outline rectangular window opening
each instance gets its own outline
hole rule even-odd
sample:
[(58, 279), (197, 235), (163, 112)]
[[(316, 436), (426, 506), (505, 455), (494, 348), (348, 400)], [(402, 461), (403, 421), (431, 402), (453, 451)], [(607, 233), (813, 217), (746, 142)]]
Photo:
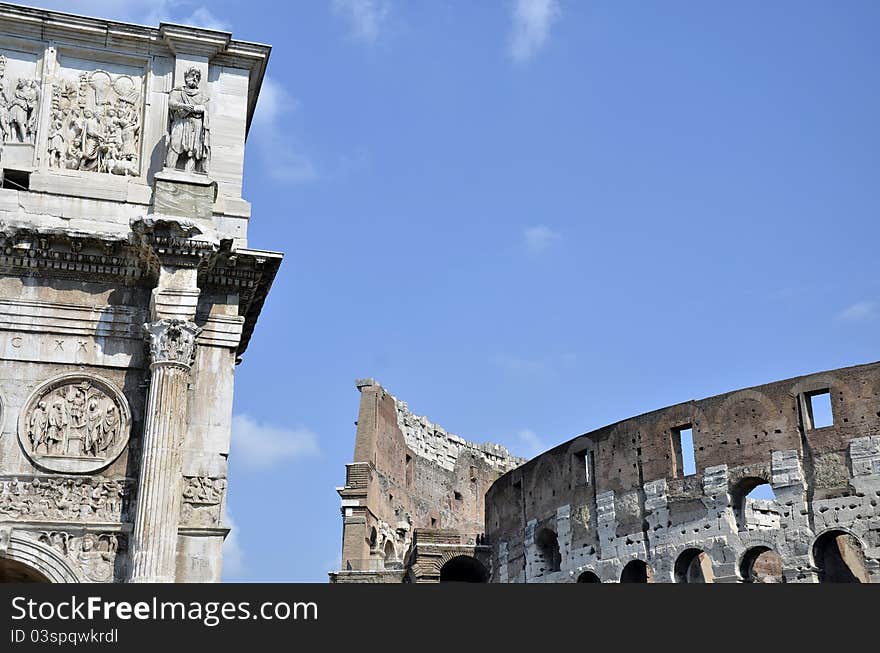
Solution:
[(10, 169), (3, 169), (0, 179), (3, 188), (9, 188), (17, 190), (29, 190), (29, 186), (30, 172)]
[(815, 429), (833, 426), (834, 423), (831, 402), (831, 395), (828, 389), (810, 393), (806, 395), (806, 401), (809, 420), (811, 428)]
[(692, 426), (686, 425), (672, 430), (673, 440), (673, 476), (676, 477), (688, 476), (696, 473), (693, 432)]
[(585, 484), (590, 484), (592, 479), (592, 452), (588, 451), (583, 453), (582, 462), (584, 473)]

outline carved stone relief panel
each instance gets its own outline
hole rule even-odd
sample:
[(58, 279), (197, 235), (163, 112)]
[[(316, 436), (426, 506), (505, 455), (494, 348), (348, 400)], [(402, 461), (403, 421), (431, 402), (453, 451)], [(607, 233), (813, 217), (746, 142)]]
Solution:
[(48, 164), (50, 168), (78, 170), (137, 177), (140, 173), (140, 159), (143, 118), (143, 70), (134, 67), (91, 62), (68, 57), (59, 57), (60, 68), (52, 87), (51, 111), (47, 144)]
[(95, 376), (83, 374), (67, 374), (47, 381), (33, 393), (24, 406), (19, 419), (18, 432), (20, 443), (27, 456), (38, 466), (55, 471), (78, 473), (94, 472), (112, 463), (127, 445), (130, 433), (130, 411), (124, 396), (110, 382)]
[(114, 580), (114, 572), (117, 556), (120, 550), (125, 548), (126, 541), (124, 536), (111, 533), (98, 533), (72, 534), (65, 531), (42, 531), (36, 536), (39, 542), (54, 549), (66, 557), (80, 572), (80, 577), (90, 582), (110, 582)]
[(200, 477), (183, 477), (183, 483), (181, 513), (181, 524), (190, 527), (215, 527), (220, 525), (222, 520), (222, 503), (224, 498), (227, 482), (225, 478)]
[[(4, 163), (31, 164), (33, 160), (33, 146), (36, 141), (41, 96), (40, 83), (37, 78), (37, 55), (4, 49), (0, 53), (0, 134)], [(27, 146), (22, 149), (17, 146)]]
[(121, 521), (124, 501), (132, 490), (131, 482), (121, 479), (111, 479), (96, 477), (51, 477), (10, 477), (0, 478), (0, 519), (18, 521), (55, 521), (115, 523)]

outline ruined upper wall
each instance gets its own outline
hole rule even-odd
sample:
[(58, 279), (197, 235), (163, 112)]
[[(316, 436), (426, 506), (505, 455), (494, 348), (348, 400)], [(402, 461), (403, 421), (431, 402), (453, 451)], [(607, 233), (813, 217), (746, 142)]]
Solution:
[[(821, 534), (839, 527), (856, 536), (870, 572), (877, 574), (880, 538), (880, 364), (874, 363), (804, 376), (677, 405), (618, 422), (559, 445), (500, 478), (488, 491), (486, 532), (493, 549), (494, 581), (563, 582), (589, 570), (604, 581), (618, 581), (626, 563), (636, 560), (648, 563), (656, 580), (673, 580), (676, 560), (688, 548), (707, 552), (717, 579), (744, 580), (743, 554), (758, 541), (781, 556), (788, 581), (814, 580), (819, 569), (814, 546)], [(811, 415), (810, 396), (822, 391), (830, 392), (834, 424), (816, 428)], [(679, 431), (692, 427), (696, 473), (684, 474)], [(760, 483), (770, 483), (777, 499), (767, 505), (746, 500), (748, 492)]]
[(237, 247), (245, 246), (250, 205), (241, 198), (245, 137), (252, 118), (270, 50), (268, 46), (234, 40), (230, 33), (168, 24), (147, 27), (4, 4), (0, 4), (0, 101), (4, 109), (4, 144), (0, 158), (7, 180), (0, 192), (0, 225), (24, 225), (86, 233), (128, 234), (130, 221), (153, 211), (154, 180), (166, 163), (170, 97), (186, 85), (185, 72), (193, 67), (200, 72), (199, 95), (191, 96), (195, 104), (205, 106), (210, 158), (207, 183), (217, 182), (216, 192), (198, 217), (192, 215), (190, 198), (182, 198), (187, 210), (175, 211), (166, 206), (164, 212), (190, 216), (208, 231), (234, 240)]
[(512, 455), (504, 446), (488, 442), (480, 444), (467, 441), (456, 435), (448, 432), (442, 427), (433, 423), (423, 416), (416, 415), (409, 410), (407, 403), (389, 395), (394, 402), (397, 412), (398, 426), (403, 433), (406, 444), (416, 455), (434, 463), (448, 471), (454, 471), (457, 463), (463, 452), (480, 457), (491, 467), (503, 474), (526, 461)]
[(361, 394), (354, 459), (347, 467), (346, 485), (338, 490), (342, 499), (344, 528), (343, 541), (343, 569), (392, 569), (406, 563), (416, 529), (435, 529), (457, 534), (472, 544), (483, 530), (485, 492), (495, 479), (523, 462), (500, 445), (472, 443), (409, 411), (406, 403), (397, 399), (371, 378), (356, 382)]

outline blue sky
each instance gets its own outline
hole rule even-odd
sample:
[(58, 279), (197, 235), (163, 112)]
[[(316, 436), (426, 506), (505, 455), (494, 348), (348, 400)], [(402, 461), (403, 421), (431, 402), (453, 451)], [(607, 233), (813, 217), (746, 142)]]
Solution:
[(341, 0), (322, 2), (99, 1), (57, 2), (54, 7), (147, 23), (168, 19), (230, 29), (237, 37), (274, 45), (259, 112), (248, 142), (245, 194), (253, 204), (250, 245), (285, 251), (286, 257), (237, 376), (228, 508), (236, 528), (229, 542), (227, 580), (323, 581), (339, 557), (341, 526), (336, 492), (352, 454), (358, 398), (353, 379), (372, 375), (415, 410), (468, 439), (497, 441), (526, 456), (609, 422), (675, 403), (804, 373), (876, 360), (880, 293), (876, 250), (880, 239), (880, 87), (875, 79), (880, 52), (880, 4), (873, 2), (645, 2), (574, 0), (465, 1)]

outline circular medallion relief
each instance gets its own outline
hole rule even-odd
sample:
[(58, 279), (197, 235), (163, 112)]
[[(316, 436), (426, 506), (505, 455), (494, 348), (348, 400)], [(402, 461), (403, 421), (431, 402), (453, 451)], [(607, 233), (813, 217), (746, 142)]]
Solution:
[(63, 472), (83, 473), (96, 471), (112, 463), (120, 454), (128, 442), (130, 431), (130, 412), (124, 396), (109, 382), (99, 377), (83, 374), (67, 374), (49, 380), (35, 390), (25, 404), (19, 418), (18, 435), (22, 447), (32, 461), (45, 469)]

